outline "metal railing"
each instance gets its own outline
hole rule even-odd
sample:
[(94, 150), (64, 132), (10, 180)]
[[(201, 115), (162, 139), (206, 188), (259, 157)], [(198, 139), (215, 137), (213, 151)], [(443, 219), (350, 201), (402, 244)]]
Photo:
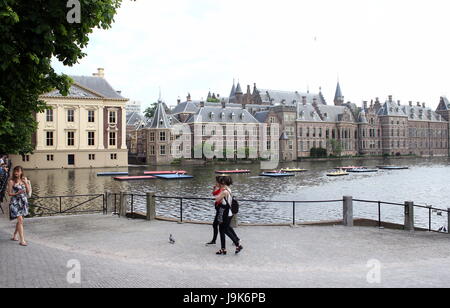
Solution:
[[(440, 213), (447, 213), (447, 221), (450, 221), (450, 209), (443, 209), (425, 205), (413, 204), (413, 207), (419, 209), (424, 209), (428, 210), (428, 219), (427, 230), (430, 232), (445, 233), (450, 232), (450, 226), (447, 226), (447, 230), (443, 230), (441, 229), (437, 230), (433, 229), (433, 224), (432, 215), (433, 211)], [(378, 225), (381, 229), (383, 223), (382, 218), (382, 205), (391, 205), (400, 207), (405, 208), (405, 203), (397, 203), (380, 201), (376, 201), (357, 199), (353, 199), (354, 202), (373, 204), (377, 204)]]
[[(75, 214), (98, 213), (106, 214), (107, 213), (106, 209), (105, 194), (88, 194), (84, 195), (53, 196), (44, 197), (34, 196), (28, 199), (30, 208), (30, 216), (34, 217)], [(76, 201), (82, 198), (88, 200)], [(100, 199), (102, 204), (100, 206), (99, 203)]]

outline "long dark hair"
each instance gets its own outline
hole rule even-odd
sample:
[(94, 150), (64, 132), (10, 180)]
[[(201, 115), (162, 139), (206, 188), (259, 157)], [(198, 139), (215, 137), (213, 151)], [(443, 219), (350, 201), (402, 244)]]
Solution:
[(23, 168), (20, 166), (16, 166), (13, 170), (13, 172), (11, 174), (11, 178), (13, 182), (17, 183), (19, 179), (20, 178), (17, 178), (15, 174), (17, 170), (21, 172), (20, 179), (21, 180), (23, 180), (25, 176), (24, 173)]
[(231, 186), (233, 183), (233, 181), (231, 177), (229, 176), (220, 176), (216, 177), (217, 184), (218, 183), (222, 185)]

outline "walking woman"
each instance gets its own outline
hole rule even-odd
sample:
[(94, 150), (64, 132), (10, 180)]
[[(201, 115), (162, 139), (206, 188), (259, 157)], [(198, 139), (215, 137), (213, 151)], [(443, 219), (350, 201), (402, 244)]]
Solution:
[[(24, 175), (22, 167), (18, 166), (14, 168), (12, 173), (12, 177), (8, 184), (8, 194), (11, 198), (10, 205), (10, 219), (12, 220), (17, 219), (16, 229), (13, 236), (11, 240), (18, 241), (21, 246), (28, 246), (25, 240), (23, 223), (25, 217), (29, 215), (29, 207), (28, 202), (27, 195), (31, 190), (30, 184), (28, 180)], [(17, 237), (18, 234), (19, 240)]]
[(232, 196), (230, 187), (233, 183), (231, 177), (225, 176), (218, 180), (221, 188), (220, 194), (216, 196), (216, 202), (220, 205), (218, 213), (217, 218), (219, 225), (219, 229), (221, 241), (221, 249), (215, 254), (220, 255), (227, 255), (226, 244), (226, 240), (225, 235), (227, 235), (233, 242), (236, 247), (236, 254), (240, 253), (243, 248), (240, 244), (240, 240), (230, 225), (233, 215), (231, 210)]
[[(215, 245), (219, 232), (219, 225), (218, 218), (220, 206), (220, 202), (215, 201), (215, 210), (216, 212), (213, 224), (213, 237), (212, 241), (207, 243), (206, 245)], [(213, 196), (218, 196), (222, 191), (221, 184), (220, 184), (222, 176), (218, 176), (217, 178), (216, 176), (216, 184), (213, 188)]]

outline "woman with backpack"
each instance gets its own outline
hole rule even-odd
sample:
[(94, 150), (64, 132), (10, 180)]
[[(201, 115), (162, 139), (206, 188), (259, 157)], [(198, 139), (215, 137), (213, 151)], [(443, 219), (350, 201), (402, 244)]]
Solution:
[(219, 224), (219, 230), (221, 241), (221, 249), (215, 254), (220, 255), (227, 255), (226, 246), (226, 241), (225, 234), (232, 240), (236, 247), (236, 254), (240, 253), (243, 248), (240, 244), (240, 240), (234, 231), (230, 224), (233, 217), (233, 214), (231, 209), (231, 205), (233, 201), (232, 194), (230, 187), (233, 183), (231, 177), (227, 176), (223, 176), (223, 177), (216, 179), (220, 185), (221, 191), (216, 197), (216, 202), (219, 206), (217, 216), (217, 220)]

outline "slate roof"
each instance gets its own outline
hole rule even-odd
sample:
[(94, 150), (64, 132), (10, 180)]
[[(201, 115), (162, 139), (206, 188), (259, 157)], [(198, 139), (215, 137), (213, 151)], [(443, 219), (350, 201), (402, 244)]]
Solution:
[(450, 110), (450, 104), (449, 100), (445, 97), (442, 97), (441, 96), (439, 105), (437, 109), (439, 111), (446, 111)]
[(346, 109), (349, 115), (351, 115), (352, 121), (354, 121), (353, 116), (351, 111), (348, 107), (344, 106), (330, 106), (318, 105), (318, 107), (322, 115), (324, 123), (325, 122), (337, 122), (341, 121), (342, 114), (344, 116)]
[(310, 122), (323, 122), (319, 115), (316, 111), (312, 104), (308, 104), (304, 105), (302, 103), (298, 104), (297, 113), (297, 117), (299, 121)]
[(259, 112), (256, 112), (254, 116), (260, 123), (265, 123), (268, 117), (269, 113), (269, 111), (263, 111)]
[(168, 129), (172, 128), (172, 126), (178, 123), (180, 123), (172, 116), (168, 116), (165, 109), (165, 103), (159, 101), (154, 116), (150, 122), (149, 120), (148, 126), (147, 124), (146, 128), (155, 129)]
[(105, 98), (110, 99), (117, 99), (121, 100), (126, 99), (116, 92), (109, 83), (105, 79), (100, 77), (80, 76), (70, 76), (76, 83), (88, 89), (90, 89), (101, 95)]
[(407, 115), (405, 111), (405, 109), (400, 106), (396, 102), (392, 101), (386, 101), (384, 105), (382, 107), (378, 112), (378, 116), (388, 116), (403, 117), (407, 117)]
[(318, 104), (326, 105), (326, 102), (322, 94), (298, 92), (299, 91), (284, 91), (265, 89), (257, 89), (258, 92), (261, 98), (263, 103), (275, 105), (280, 105), (284, 104), (290, 106), (295, 106), (297, 102), (302, 103), (303, 97), (306, 97), (307, 103), (312, 104), (315, 97)]
[[(224, 109), (220, 107), (205, 106), (201, 108), (196, 114), (191, 116), (185, 123), (245, 123), (247, 124), (252, 123), (259, 123), (257, 119), (250, 114), (247, 110), (235, 108), (228, 108)], [(234, 114), (234, 117), (231, 116)]]
[(408, 117), (409, 121), (424, 121), (439, 122), (443, 121), (442, 117), (431, 109), (431, 108), (415, 106), (402, 106), (402, 108)]

